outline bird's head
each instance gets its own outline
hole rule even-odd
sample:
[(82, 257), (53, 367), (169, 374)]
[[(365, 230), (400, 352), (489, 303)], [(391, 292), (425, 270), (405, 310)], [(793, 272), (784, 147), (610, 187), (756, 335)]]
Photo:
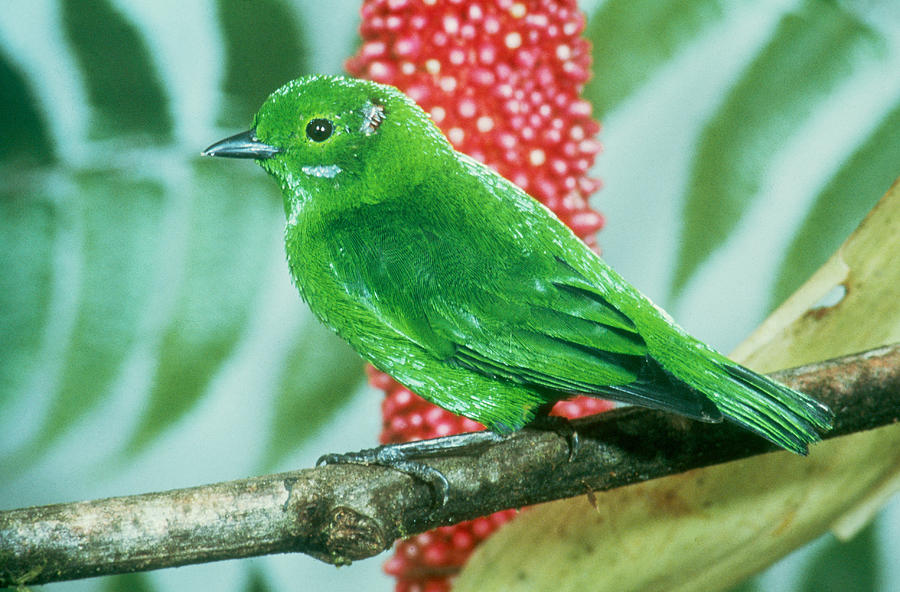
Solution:
[(422, 161), (432, 153), (450, 149), (449, 144), (422, 110), (397, 89), (372, 82), (336, 76), (314, 75), (294, 80), (271, 94), (255, 116), (252, 129), (216, 143), (205, 150), (204, 155), (254, 159), (279, 181), (285, 193), (301, 199), (323, 189), (346, 189), (359, 187), (364, 190), (350, 192), (359, 199), (376, 199), (386, 185), (421, 175)]

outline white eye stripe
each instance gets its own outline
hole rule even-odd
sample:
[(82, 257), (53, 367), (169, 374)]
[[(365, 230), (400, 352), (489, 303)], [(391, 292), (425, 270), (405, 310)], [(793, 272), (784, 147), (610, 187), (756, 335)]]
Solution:
[(325, 165), (303, 166), (301, 169), (305, 174), (316, 177), (325, 178), (333, 178), (343, 171), (338, 165), (332, 164), (330, 165)]

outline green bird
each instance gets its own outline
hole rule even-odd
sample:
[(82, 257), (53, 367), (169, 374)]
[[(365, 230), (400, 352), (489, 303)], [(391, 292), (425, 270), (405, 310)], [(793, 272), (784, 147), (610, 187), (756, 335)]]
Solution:
[(257, 112), (251, 129), (210, 146), (205, 155), (255, 159), (281, 186), (287, 223), (285, 233), (287, 259), (295, 285), (316, 316), (374, 365), (434, 404), (480, 422), (499, 435), (515, 431), (543, 417), (555, 402), (581, 393), (676, 413), (707, 422), (732, 421), (786, 449), (803, 454), (833, 422), (830, 409), (810, 397), (742, 367), (685, 332), (669, 316), (614, 271), (548, 209), (488, 167), (455, 150), (425, 112), (396, 88), (366, 81), (334, 76), (317, 75), (298, 78), (273, 93)]

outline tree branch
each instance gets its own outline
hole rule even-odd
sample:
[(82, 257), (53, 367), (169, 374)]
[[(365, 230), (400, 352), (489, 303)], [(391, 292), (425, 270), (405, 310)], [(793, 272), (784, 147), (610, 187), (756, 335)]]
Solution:
[[(776, 450), (762, 439), (730, 424), (706, 424), (647, 409), (626, 408), (575, 422), (582, 443), (575, 458), (569, 462), (567, 441), (554, 433), (525, 429), (498, 443), (467, 451), (466, 455), (429, 462), (448, 477), (452, 487), (447, 505), (434, 510), (430, 487), (394, 470), (352, 465), (328, 466), (165, 492), (11, 510), (0, 512), (0, 585), (35, 584), (275, 553), (301, 552), (338, 565), (374, 555), (390, 547), (395, 539), (497, 511), (621, 486)], [(836, 424), (827, 439), (900, 421), (900, 344), (773, 374), (778, 379), (830, 405), (836, 414)]]

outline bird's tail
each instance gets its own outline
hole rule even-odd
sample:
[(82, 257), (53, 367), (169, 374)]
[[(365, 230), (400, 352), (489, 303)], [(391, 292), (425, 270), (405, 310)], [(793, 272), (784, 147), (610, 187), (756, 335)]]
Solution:
[(729, 360), (713, 361), (723, 372), (711, 398), (725, 417), (784, 448), (800, 454), (807, 454), (808, 445), (821, 439), (819, 432), (830, 430), (833, 422), (833, 413), (828, 407), (806, 395), (750, 370)]

